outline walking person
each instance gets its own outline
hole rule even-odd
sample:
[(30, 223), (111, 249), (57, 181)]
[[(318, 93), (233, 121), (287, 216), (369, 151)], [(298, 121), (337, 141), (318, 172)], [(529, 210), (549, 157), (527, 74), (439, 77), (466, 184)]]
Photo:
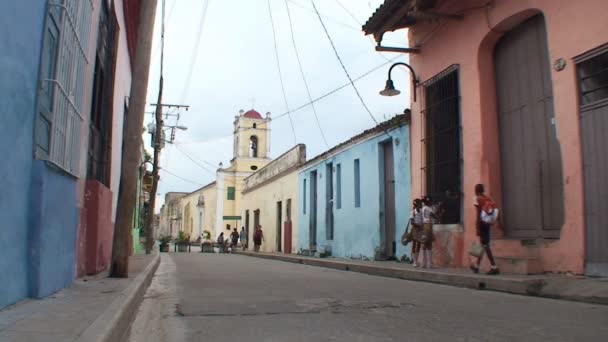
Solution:
[(242, 229), (240, 233), (240, 240), (242, 247), (243, 251), (247, 249), (247, 243), (248, 239), (247, 232), (246, 232), (244, 227), (242, 227)]
[(259, 253), (260, 247), (264, 239), (262, 230), (261, 225), (258, 225), (256, 228), (253, 238), (254, 242), (254, 251)]
[(239, 238), (239, 234), (236, 227), (231, 234), (231, 243), (232, 241), (231, 250), (230, 249), (231, 253), (237, 246)]
[(221, 254), (222, 253), (225, 251), (224, 237), (224, 234), (225, 233), (221, 232), (216, 241), (217, 241), (217, 244)]
[(413, 200), (412, 209), (410, 220), (410, 223), (412, 228), (411, 232), (412, 246), (412, 258), (414, 267), (419, 267), (418, 260), (419, 253), (421, 248), (420, 237), (422, 230), (422, 224), (423, 226), (421, 207), (422, 209), (422, 203), (420, 199), (417, 198)]
[(432, 246), (434, 238), (433, 231), (433, 222), (436, 218), (432, 208), (432, 201), (429, 196), (425, 196), (422, 200), (422, 206), (421, 210), (422, 220), (422, 231), (420, 241), (422, 249), (423, 257), (422, 268), (432, 268)]
[(489, 196), (485, 195), (485, 189), (483, 184), (477, 184), (475, 187), (475, 195), (474, 204), (476, 215), (476, 232), (480, 243), (483, 249), (481, 254), (477, 258), (476, 263), (470, 266), (474, 273), (478, 273), (480, 266), (482, 260), (485, 252), (487, 255), (491, 265), (491, 269), (486, 273), (489, 275), (498, 275), (500, 272), (495, 262), (490, 246), (490, 241), (491, 223), (485, 222), (482, 219), (482, 211), (490, 215), (493, 210), (497, 210), (494, 201)]

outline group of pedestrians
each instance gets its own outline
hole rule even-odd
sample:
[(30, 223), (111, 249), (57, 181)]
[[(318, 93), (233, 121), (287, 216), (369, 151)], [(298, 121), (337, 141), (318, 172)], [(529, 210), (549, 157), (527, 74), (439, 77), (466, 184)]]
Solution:
[[(217, 241), (218, 245), (223, 246), (224, 251), (231, 251), (236, 248), (240, 239), (241, 246), (244, 251), (248, 248), (248, 234), (244, 227), (242, 227), (240, 234), (235, 227), (229, 238), (225, 238), (223, 232), (218, 236)], [(261, 245), (264, 240), (264, 237), (261, 225), (258, 225), (255, 230), (253, 237), (254, 247), (254, 251), (259, 252)]]
[[(410, 219), (411, 231), (407, 239), (412, 241), (412, 263), (414, 267), (433, 268), (432, 257), (432, 252), (434, 239), (433, 228), (433, 224), (441, 222), (441, 204), (434, 204), (430, 196), (425, 196), (413, 200)], [(495, 262), (490, 245), (490, 234), (492, 224), (497, 221), (498, 211), (494, 202), (490, 197), (485, 194), (485, 188), (483, 184), (477, 184), (475, 187), (475, 197), (473, 205), (476, 217), (476, 233), (479, 238), (479, 243), (481, 246), (481, 251), (470, 266), (471, 270), (475, 273), (479, 273), (480, 265), (484, 255), (488, 256), (491, 267), (487, 274), (492, 275), (496, 275), (500, 274), (499, 270)], [(420, 254), (422, 254), (422, 260), (420, 263)]]
[[(412, 228), (411, 232), (412, 246), (412, 258), (414, 267), (432, 268), (432, 249), (434, 238), (432, 224), (433, 226), (434, 221), (438, 221), (438, 216), (431, 206), (433, 202), (429, 196), (424, 196), (424, 197), (414, 199), (412, 206), (411, 221)], [(420, 252), (422, 249), (422, 263), (418, 263)]]

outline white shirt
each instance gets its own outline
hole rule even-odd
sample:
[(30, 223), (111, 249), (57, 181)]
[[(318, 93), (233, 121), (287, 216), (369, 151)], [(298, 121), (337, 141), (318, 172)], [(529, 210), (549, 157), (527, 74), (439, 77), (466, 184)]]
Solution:
[(422, 213), (418, 209), (414, 209), (411, 213), (411, 217), (413, 224), (420, 224), (423, 222), (422, 219)]
[(422, 207), (422, 219), (423, 223), (432, 223), (432, 215), (433, 211), (432, 208), (426, 205)]

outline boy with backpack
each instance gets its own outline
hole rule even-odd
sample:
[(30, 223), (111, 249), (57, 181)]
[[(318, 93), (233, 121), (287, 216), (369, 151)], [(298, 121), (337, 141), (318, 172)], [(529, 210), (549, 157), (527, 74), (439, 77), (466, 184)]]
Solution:
[[(483, 184), (477, 184), (475, 187), (475, 196), (474, 205), (476, 212), (476, 228), (480, 243), (491, 264), (491, 268), (487, 275), (498, 275), (500, 272), (495, 262), (490, 246), (490, 235), (491, 225), (497, 222), (498, 214), (498, 209), (492, 199), (484, 193), (485, 191)], [(484, 253), (482, 252), (477, 258), (476, 263), (469, 266), (474, 273), (479, 273), (480, 264), (483, 258)]]

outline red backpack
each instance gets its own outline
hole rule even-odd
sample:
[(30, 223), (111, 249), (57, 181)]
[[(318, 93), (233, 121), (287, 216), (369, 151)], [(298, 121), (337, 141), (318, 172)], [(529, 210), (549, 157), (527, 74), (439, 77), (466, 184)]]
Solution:
[(484, 196), (484, 200), (481, 204), (481, 208), (480, 219), (484, 222), (489, 224), (493, 224), (498, 221), (498, 217), (499, 211), (497, 205), (490, 197)]

